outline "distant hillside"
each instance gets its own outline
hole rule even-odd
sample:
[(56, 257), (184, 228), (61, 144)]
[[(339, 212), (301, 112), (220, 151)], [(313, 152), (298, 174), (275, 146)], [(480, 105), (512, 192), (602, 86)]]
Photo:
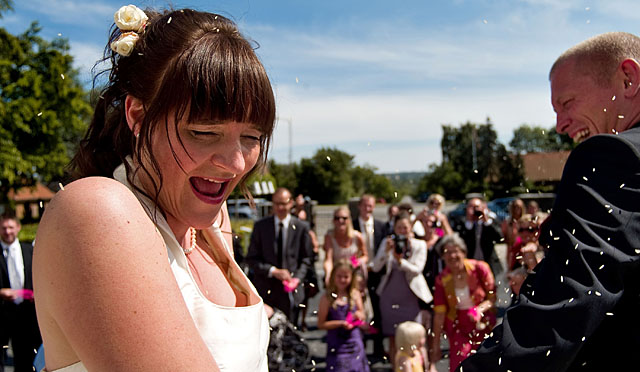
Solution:
[(383, 173), (383, 175), (392, 181), (392, 183), (398, 182), (403, 183), (410, 183), (417, 184), (422, 177), (427, 173), (424, 172), (400, 172), (396, 173)]

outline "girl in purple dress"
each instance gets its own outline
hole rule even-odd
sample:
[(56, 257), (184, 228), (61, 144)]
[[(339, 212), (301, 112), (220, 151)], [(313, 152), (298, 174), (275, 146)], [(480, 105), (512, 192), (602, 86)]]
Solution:
[(359, 326), (362, 325), (365, 317), (362, 299), (353, 279), (353, 267), (350, 261), (340, 260), (334, 266), (331, 272), (326, 292), (320, 300), (318, 315), (318, 328), (327, 330), (327, 345), (326, 370), (337, 372), (369, 372), (368, 362), (366, 356), (361, 332)]

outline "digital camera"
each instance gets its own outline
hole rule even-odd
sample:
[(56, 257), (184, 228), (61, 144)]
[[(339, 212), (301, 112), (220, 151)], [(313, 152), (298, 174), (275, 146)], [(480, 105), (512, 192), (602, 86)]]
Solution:
[(398, 234), (394, 235), (394, 239), (395, 251), (398, 254), (402, 254), (403, 256), (407, 249), (408, 240), (407, 236)]

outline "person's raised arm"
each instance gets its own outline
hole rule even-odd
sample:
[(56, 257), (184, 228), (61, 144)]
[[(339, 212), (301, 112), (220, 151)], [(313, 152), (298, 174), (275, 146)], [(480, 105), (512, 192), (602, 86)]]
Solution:
[(328, 284), (329, 279), (333, 266), (333, 245), (331, 241), (332, 237), (331, 237), (330, 233), (326, 233), (324, 239), (324, 244), (325, 256), (323, 264), (325, 275), (325, 288)]
[(368, 253), (366, 248), (364, 239), (361, 233), (357, 231), (354, 231), (354, 235), (356, 240), (356, 244), (358, 249), (359, 255), (359, 260), (365, 268), (369, 260)]
[(218, 367), (193, 322), (170, 267), (166, 248), (162, 238), (134, 195), (117, 181), (104, 178), (92, 177), (74, 182), (58, 193), (49, 205), (40, 224), (37, 237), (37, 247), (34, 251), (34, 279), (37, 311), (45, 343), (47, 368), (51, 370), (63, 367), (81, 360), (89, 371), (217, 371)]

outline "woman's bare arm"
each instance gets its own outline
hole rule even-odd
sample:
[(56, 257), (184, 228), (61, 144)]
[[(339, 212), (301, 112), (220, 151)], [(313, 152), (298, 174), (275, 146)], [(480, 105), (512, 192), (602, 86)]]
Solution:
[(90, 371), (174, 371), (178, 370), (205, 371), (218, 371), (216, 363), (198, 332), (186, 306), (171, 270), (163, 240), (133, 194), (117, 181), (97, 176), (76, 181), (57, 194), (48, 207), (39, 227), (34, 258), (34, 279), (38, 317), (44, 320), (41, 325), (46, 351), (46, 362), (49, 369), (60, 368), (80, 360)]

